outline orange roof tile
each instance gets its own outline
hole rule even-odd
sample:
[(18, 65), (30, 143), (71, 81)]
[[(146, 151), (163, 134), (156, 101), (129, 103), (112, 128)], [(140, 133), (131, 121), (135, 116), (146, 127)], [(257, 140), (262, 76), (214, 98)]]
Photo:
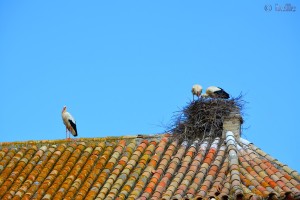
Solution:
[(225, 198), (236, 199), (250, 199), (273, 198), (300, 199), (300, 177), (299, 173), (278, 161), (251, 143), (241, 138), (236, 138), (229, 131), (224, 139), (216, 138), (212, 141), (207, 140), (201, 141), (196, 140), (192, 143), (173, 141), (169, 135), (140, 136), (108, 138), (84, 138), (72, 141), (59, 140), (53, 141), (34, 141), (11, 143), (0, 143), (0, 199), (12, 199), (16, 200), (27, 199), (120, 199), (138, 199), (142, 200), (151, 199), (206, 199), (210, 198), (219, 199)]

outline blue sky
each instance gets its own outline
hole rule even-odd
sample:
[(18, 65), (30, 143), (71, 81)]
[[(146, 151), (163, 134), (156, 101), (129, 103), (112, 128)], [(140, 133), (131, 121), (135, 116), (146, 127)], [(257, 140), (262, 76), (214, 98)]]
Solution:
[[(161, 133), (166, 129), (161, 125), (170, 123), (173, 114), (188, 103), (192, 99), (191, 86), (197, 82), (205, 88), (212, 85), (220, 86), (233, 96), (237, 96), (242, 92), (247, 102), (243, 137), (252, 142), (266, 152), (300, 172), (299, 139), (299, 110), (300, 24), (300, 1), (268, 1), (239, 3), (231, 1), (211, 3), (193, 0), (187, 1), (95, 1), (11, 1), (5, 0), (0, 2), (0, 87), (1, 91), (0, 108), (0, 142), (11, 141), (65, 139), (65, 128), (61, 119), (61, 109), (65, 104), (77, 122), (79, 137), (99, 137), (144, 134)], [(284, 12), (276, 11), (280, 6), (284, 7), (288, 3), (297, 8), (295, 12)], [(272, 10), (265, 11), (265, 5), (271, 6)]]

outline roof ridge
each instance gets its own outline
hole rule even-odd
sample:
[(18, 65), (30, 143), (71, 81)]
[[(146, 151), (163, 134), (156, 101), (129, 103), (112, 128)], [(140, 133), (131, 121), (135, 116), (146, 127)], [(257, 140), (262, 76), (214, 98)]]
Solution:
[(93, 142), (112, 141), (124, 140), (137, 139), (139, 138), (142, 139), (161, 138), (164, 137), (170, 137), (170, 134), (166, 133), (162, 134), (139, 134), (135, 135), (119, 136), (96, 137), (86, 138), (76, 138), (69, 140), (64, 139), (44, 140), (30, 140), (24, 141), (4, 142), (0, 142), (0, 149), (4, 147), (10, 146), (25, 145), (39, 145), (48, 144), (46, 145), (53, 144), (61, 144), (70, 143), (89, 142)]

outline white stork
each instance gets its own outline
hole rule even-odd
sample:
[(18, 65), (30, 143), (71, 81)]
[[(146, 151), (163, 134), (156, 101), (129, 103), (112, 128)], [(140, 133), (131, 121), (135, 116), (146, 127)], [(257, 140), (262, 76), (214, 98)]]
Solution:
[(226, 91), (219, 87), (213, 86), (211, 86), (206, 89), (206, 94), (203, 94), (202, 97), (220, 98), (227, 99), (229, 98), (229, 94)]
[(198, 98), (199, 99), (200, 94), (201, 96), (202, 90), (202, 86), (201, 86), (197, 84), (195, 84), (194, 86), (193, 84), (192, 91), (191, 91), (193, 95), (193, 102), (194, 100), (194, 96), (195, 94)]
[[(72, 135), (76, 137), (78, 135), (77, 132), (76, 124), (75, 120), (70, 113), (66, 111), (66, 106), (64, 106), (62, 111), (62, 115), (63, 123), (65, 124), (66, 128), (66, 139), (70, 139), (70, 133), (71, 131)], [(67, 137), (67, 133), (69, 130), (69, 137)]]

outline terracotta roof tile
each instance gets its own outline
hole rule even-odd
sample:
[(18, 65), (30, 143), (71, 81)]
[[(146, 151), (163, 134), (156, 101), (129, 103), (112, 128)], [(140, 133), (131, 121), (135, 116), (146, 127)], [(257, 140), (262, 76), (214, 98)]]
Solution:
[[(25, 157), (21, 159), (19, 167), (16, 167), (14, 171), (12, 174), (11, 178), (7, 179), (13, 180), (15, 181), (13, 185), (12, 184), (12, 182), (10, 183), (4, 183), (0, 189), (1, 193), (2, 196), (6, 190), (6, 189), (1, 188), (5, 186), (7, 187), (10, 187), (12, 185), (12, 187), (11, 187), (9, 192), (6, 192), (3, 198), (12, 198), (15, 194), (18, 188), (19, 188), (26, 178), (28, 174), (33, 168), (37, 163), (43, 153), (43, 150), (41, 150), (37, 151), (37, 147), (36, 146), (32, 146), (32, 147), (27, 153)], [(25, 164), (27, 166), (24, 168)]]
[(237, 138), (229, 131), (224, 139), (216, 138), (213, 142), (209, 140), (179, 143), (166, 135), (130, 137), (80, 139), (75, 141), (34, 141), (15, 143), (2, 143), (0, 147), (0, 199), (83, 199), (138, 199), (142, 200), (151, 199), (247, 199), (252, 200), (265, 198), (276, 199), (300, 199), (300, 188), (299, 173), (273, 158), (246, 140)]
[(191, 198), (191, 197), (196, 195), (197, 191), (200, 187), (202, 185), (200, 185), (203, 181), (209, 169), (209, 167), (217, 151), (217, 146), (219, 143), (220, 139), (218, 138), (217, 137), (213, 143), (212, 143), (208, 152), (204, 158), (203, 162), (199, 169), (198, 168), (198, 172), (195, 173), (195, 177), (192, 184), (188, 187), (187, 193), (185, 198)]
[[(89, 189), (93, 186), (92, 185), (97, 178), (101, 171), (106, 169), (104, 167), (111, 156), (116, 144), (113, 142), (107, 144), (106, 145), (105, 151), (104, 151), (102, 156), (99, 159), (92, 171), (90, 171), (89, 175), (81, 187), (81, 188), (75, 186), (76, 190), (74, 190), (70, 193), (67, 193), (66, 198), (66, 199), (70, 198), (70, 199), (76, 196), (75, 199), (79, 199), (88, 198), (88, 196), (86, 196), (89, 191), (93, 191)], [(80, 180), (76, 183), (82, 184), (80, 183), (84, 180)], [(77, 189), (79, 189), (79, 190), (77, 193)]]
[(123, 155), (120, 159), (118, 163), (103, 186), (97, 197), (101, 199), (105, 198), (105, 197), (109, 191), (112, 187), (117, 178), (126, 165), (127, 161), (128, 163), (129, 158), (132, 154), (136, 145), (136, 144), (135, 140), (132, 140), (127, 146)]
[[(196, 152), (196, 145), (192, 145), (186, 152), (185, 157), (183, 157), (178, 167), (180, 167), (176, 175), (173, 179), (166, 191), (163, 195), (162, 198), (166, 199), (172, 197), (174, 193), (185, 176), (186, 172), (187, 173), (189, 166), (192, 161), (192, 159), (194, 156)], [(179, 194), (178, 192), (177, 194)]]
[[(106, 144), (105, 142), (102, 143), (100, 143), (96, 146), (94, 145), (90, 146), (94, 149), (93, 150), (90, 156), (87, 160), (83, 167), (79, 172), (77, 178), (73, 176), (69, 176), (62, 186), (62, 188), (58, 191), (56, 197), (54, 197), (60, 199), (62, 198), (66, 199), (70, 199), (74, 196), (89, 174), (92, 170), (92, 167), (96, 165), (96, 161), (100, 162), (100, 157), (104, 151)], [(111, 150), (111, 149), (112, 148), (108, 149)]]

